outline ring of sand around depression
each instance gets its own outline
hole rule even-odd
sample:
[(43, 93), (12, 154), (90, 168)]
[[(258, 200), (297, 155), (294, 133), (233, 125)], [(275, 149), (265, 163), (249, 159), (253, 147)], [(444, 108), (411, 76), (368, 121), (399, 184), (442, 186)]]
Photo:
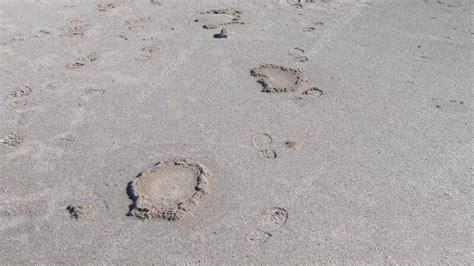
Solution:
[(210, 174), (202, 164), (186, 159), (179, 159), (177, 160), (163, 161), (156, 164), (150, 169), (139, 174), (129, 185), (129, 192), (131, 197), (134, 202), (129, 214), (143, 219), (152, 218), (160, 218), (168, 220), (178, 220), (184, 218), (187, 212), (192, 210), (208, 193), (208, 181)]
[(250, 72), (251, 76), (258, 78), (257, 82), (262, 85), (262, 92), (273, 93), (293, 92), (300, 88), (303, 83), (307, 82), (303, 75), (301, 71), (296, 69), (292, 69), (284, 66), (271, 64), (265, 64), (251, 70)]

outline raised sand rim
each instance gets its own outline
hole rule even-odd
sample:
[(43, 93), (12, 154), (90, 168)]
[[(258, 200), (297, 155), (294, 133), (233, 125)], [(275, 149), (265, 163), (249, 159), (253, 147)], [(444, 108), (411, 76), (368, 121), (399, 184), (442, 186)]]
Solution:
[(305, 80), (301, 71), (294, 69), (289, 68), (284, 66), (271, 64), (265, 64), (251, 70), (251, 75), (259, 79), (256, 81), (262, 85), (262, 92), (292, 92), (297, 90), (302, 84)]
[(215, 9), (199, 13), (202, 15), (206, 15), (206, 17), (200, 19), (206, 23), (203, 26), (204, 29), (215, 29), (221, 26), (226, 26), (236, 24), (246, 24), (242, 20), (242, 12), (238, 10), (230, 8), (226, 8), (224, 9)]
[(201, 164), (187, 159), (176, 159), (178, 160), (163, 161), (156, 164), (150, 169), (139, 174), (134, 180), (129, 183), (128, 192), (131, 198), (134, 202), (131, 207), (129, 214), (143, 219), (152, 218), (160, 218), (168, 220), (178, 220), (184, 218), (185, 214), (198, 204), (208, 192), (207, 186), (208, 182), (209, 174)]

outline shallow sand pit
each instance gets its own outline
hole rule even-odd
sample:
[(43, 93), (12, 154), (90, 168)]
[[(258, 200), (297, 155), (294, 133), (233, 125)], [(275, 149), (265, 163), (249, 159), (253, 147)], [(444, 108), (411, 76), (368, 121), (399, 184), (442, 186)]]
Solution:
[(179, 159), (177, 160), (163, 161), (156, 164), (150, 169), (139, 174), (134, 180), (129, 183), (128, 192), (131, 198), (134, 202), (129, 213), (129, 215), (144, 219), (155, 218), (160, 218), (168, 220), (177, 220), (181, 219), (209, 193), (207, 185), (210, 174), (201, 164), (187, 159)]
[[(242, 20), (242, 12), (238, 10), (230, 8), (226, 8), (224, 9), (215, 9), (199, 13), (202, 17), (201, 20), (205, 22), (202, 29), (215, 29), (219, 27), (219, 26), (239, 24), (241, 25), (246, 24)], [(201, 21), (198, 18), (196, 21), (197, 22)]]
[(265, 64), (267, 65), (262, 65), (257, 68), (252, 69), (250, 73), (254, 77), (258, 78), (257, 82), (262, 85), (262, 92), (266, 92), (270, 93), (275, 92), (279, 93), (282, 92), (292, 92), (297, 90), (302, 84), (305, 80), (301, 71), (283, 66), (271, 64)]

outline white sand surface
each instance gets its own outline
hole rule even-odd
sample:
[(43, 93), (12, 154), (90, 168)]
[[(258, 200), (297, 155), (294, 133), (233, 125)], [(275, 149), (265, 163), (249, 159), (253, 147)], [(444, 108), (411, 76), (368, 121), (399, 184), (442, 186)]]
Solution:
[[(306, 264), (310, 263), (349, 264), (468, 264), (473, 262), (472, 224), (472, 33), (472, 0), (317, 0), (297, 6), (284, 1), (86, 0), (0, 0), (0, 264)], [(205, 193), (190, 209), (176, 203), (175, 195), (192, 200), (193, 186), (200, 175), (187, 169), (178, 179), (184, 191), (160, 191), (179, 188), (166, 171), (158, 173), (154, 185), (143, 189), (149, 198), (169, 203), (186, 215), (173, 221), (145, 215), (129, 215), (140, 204), (130, 191), (130, 182), (143, 172), (153, 171), (155, 163), (178, 159), (190, 159), (209, 170)], [(216, 38), (224, 27), (228, 38)], [(260, 73), (252, 76), (251, 71), (267, 65)]]

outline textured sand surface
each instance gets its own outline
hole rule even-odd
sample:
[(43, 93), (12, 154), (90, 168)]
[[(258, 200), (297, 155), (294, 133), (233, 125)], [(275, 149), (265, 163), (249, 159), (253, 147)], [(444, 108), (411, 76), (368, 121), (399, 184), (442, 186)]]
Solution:
[[(1, 0), (0, 5), (0, 243), (0, 264), (132, 263), (225, 264), (385, 263), (472, 264), (472, 147), (472, 0), (336, 0), (294, 1), (76, 0)], [(176, 158), (190, 159), (206, 166), (211, 173), (210, 193), (180, 220), (142, 219), (128, 215), (133, 201), (127, 190), (129, 182), (158, 163)], [(265, 78), (252, 76), (252, 70), (263, 65), (279, 66), (304, 74), (304, 86), (276, 93), (262, 92), (263, 78), (277, 87), (292, 86), (295, 75), (279, 70), (264, 71)], [(159, 194), (161, 186), (146, 191), (158, 197), (193, 193), (188, 179), (180, 179), (186, 190)], [(180, 189), (169, 178), (164, 188)], [(224, 27), (228, 38), (215, 38)]]
[(134, 202), (131, 208), (130, 215), (145, 219), (158, 218), (162, 218), (170, 221), (184, 219), (187, 213), (197, 206), (209, 192), (209, 183), (210, 173), (199, 163), (184, 159), (178, 159), (158, 163), (151, 169), (141, 173), (131, 182), (129, 183), (128, 190), (129, 195)]

